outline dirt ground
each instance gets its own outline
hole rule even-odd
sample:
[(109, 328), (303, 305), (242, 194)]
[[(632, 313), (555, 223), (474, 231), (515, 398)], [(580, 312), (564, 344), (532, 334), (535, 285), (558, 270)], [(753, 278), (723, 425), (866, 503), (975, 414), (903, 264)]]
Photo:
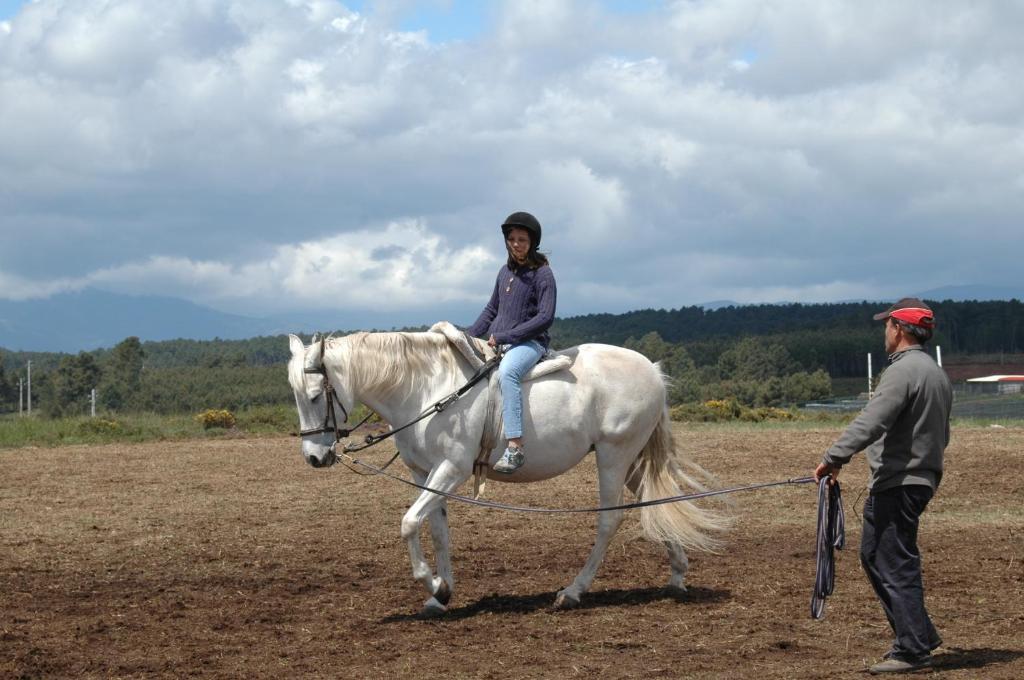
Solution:
[[(722, 555), (692, 554), (686, 593), (667, 591), (668, 564), (661, 549), (631, 536), (635, 520), (628, 520), (580, 609), (552, 612), (554, 593), (572, 580), (592, 546), (594, 517), (521, 515), (461, 505), (450, 506), (456, 586), (449, 614), (433, 621), (416, 616), (426, 595), (413, 580), (398, 524), (413, 491), (388, 479), (353, 475), (341, 467), (315, 471), (301, 460), (295, 438), (242, 439), (116, 446), (0, 450), (0, 677), (499, 678), (860, 678), (890, 643), (889, 631), (857, 560), (866, 465), (860, 458), (843, 474), (848, 548), (837, 556), (837, 588), (822, 622), (810, 619), (816, 493), (810, 484), (733, 495), (737, 524)], [(1024, 678), (1024, 428), (955, 429), (945, 482), (923, 518), (921, 537), (929, 609), (946, 642), (936, 655), (936, 673), (948, 678)], [(838, 430), (743, 429), (692, 425), (676, 429), (683, 447), (727, 486), (807, 475)], [(591, 506), (597, 495), (590, 459), (568, 476), (537, 485), (489, 485), (490, 500), (544, 506)], [(385, 461), (392, 450), (385, 445), (365, 458)]]

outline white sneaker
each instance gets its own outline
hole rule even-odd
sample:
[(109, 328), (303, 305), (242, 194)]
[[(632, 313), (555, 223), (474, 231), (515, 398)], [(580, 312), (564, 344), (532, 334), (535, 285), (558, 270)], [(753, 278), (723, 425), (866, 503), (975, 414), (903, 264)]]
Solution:
[(499, 460), (494, 464), (493, 469), (496, 472), (506, 474), (511, 473), (520, 468), (525, 463), (525, 455), (522, 448), (511, 445), (509, 445)]

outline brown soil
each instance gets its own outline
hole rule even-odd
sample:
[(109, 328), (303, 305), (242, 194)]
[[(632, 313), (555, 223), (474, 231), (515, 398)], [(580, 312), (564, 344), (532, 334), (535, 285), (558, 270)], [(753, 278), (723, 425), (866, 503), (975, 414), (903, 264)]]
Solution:
[[(732, 496), (738, 524), (723, 555), (693, 554), (686, 593), (664, 590), (669, 569), (663, 551), (623, 530), (579, 610), (551, 611), (554, 593), (571, 581), (592, 545), (594, 517), (521, 515), (460, 505), (450, 507), (457, 585), (448, 615), (428, 621), (416, 616), (425, 595), (412, 579), (398, 525), (412, 491), (390, 480), (352, 475), (342, 467), (316, 471), (301, 461), (295, 439), (275, 438), (0, 451), (0, 677), (184, 677), (729, 678), (861, 677), (891, 642), (889, 630), (857, 562), (864, 460), (844, 472), (848, 549), (838, 554), (837, 588), (822, 622), (809, 617), (815, 501), (813, 486), (783, 487)], [(936, 655), (937, 670), (947, 678), (1022, 678), (1024, 668), (1024, 428), (956, 430), (948, 455), (947, 477), (924, 517), (921, 534), (929, 608), (947, 644)], [(688, 426), (677, 431), (687, 451), (728, 485), (806, 476), (837, 432)], [(490, 485), (490, 499), (544, 506), (591, 505), (595, 496), (594, 469), (589, 461), (571, 474), (541, 485)], [(386, 460), (390, 451), (384, 446), (367, 459)]]

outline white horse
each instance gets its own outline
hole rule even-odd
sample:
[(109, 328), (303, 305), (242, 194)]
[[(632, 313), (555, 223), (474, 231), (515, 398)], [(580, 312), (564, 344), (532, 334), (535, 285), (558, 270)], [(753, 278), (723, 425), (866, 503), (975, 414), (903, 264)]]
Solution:
[[(525, 465), (510, 475), (488, 474), (489, 479), (512, 482), (531, 482), (552, 478), (571, 469), (592, 450), (596, 453), (601, 507), (621, 505), (625, 487), (642, 501), (682, 494), (681, 486), (704, 489), (688, 471), (701, 471), (674, 446), (666, 402), (665, 381), (658, 367), (636, 352), (608, 345), (585, 344), (562, 352), (573, 360), (567, 369), (524, 383), (523, 439), (527, 457)], [(328, 381), (340, 406), (338, 426), (357, 403), (363, 403), (396, 427), (414, 420), (423, 409), (462, 386), (473, 373), (471, 365), (438, 333), (362, 333), (316, 341), (307, 348), (297, 336), (290, 336), (289, 381), (294, 391), (302, 430), (316, 430), (327, 421)], [(396, 445), (417, 483), (450, 494), (471, 477), (483, 440), (493, 444), (488, 461), (493, 464), (504, 448), (504, 440), (484, 431), (495, 423), (488, 412), (500, 396), (487, 397), (485, 390), (496, 390), (485, 379), (449, 408), (395, 435)], [(454, 587), (445, 496), (423, 491), (402, 519), (401, 534), (407, 543), (413, 574), (429, 593), (424, 613), (437, 614), (445, 612)], [(641, 524), (647, 536), (666, 545), (671, 569), (670, 585), (681, 589), (688, 564), (685, 549), (716, 550), (716, 533), (727, 527), (728, 518), (685, 501), (644, 507), (640, 512)], [(590, 587), (611, 540), (622, 520), (622, 510), (598, 513), (596, 540), (587, 562), (571, 584), (556, 594), (556, 608), (573, 607)], [(336, 462), (334, 429), (304, 435), (300, 449), (308, 462), (318, 468)], [(435, 551), (436, 575), (426, 560), (420, 542), (420, 527), (428, 518)]]

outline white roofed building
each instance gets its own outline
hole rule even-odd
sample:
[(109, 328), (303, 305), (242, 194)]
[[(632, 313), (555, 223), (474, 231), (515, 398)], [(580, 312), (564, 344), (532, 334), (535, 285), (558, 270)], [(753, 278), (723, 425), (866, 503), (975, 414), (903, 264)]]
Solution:
[(971, 378), (966, 381), (969, 386), (969, 391), (975, 393), (1004, 394), (1014, 394), (1024, 392), (1024, 375), (994, 375), (985, 377)]

